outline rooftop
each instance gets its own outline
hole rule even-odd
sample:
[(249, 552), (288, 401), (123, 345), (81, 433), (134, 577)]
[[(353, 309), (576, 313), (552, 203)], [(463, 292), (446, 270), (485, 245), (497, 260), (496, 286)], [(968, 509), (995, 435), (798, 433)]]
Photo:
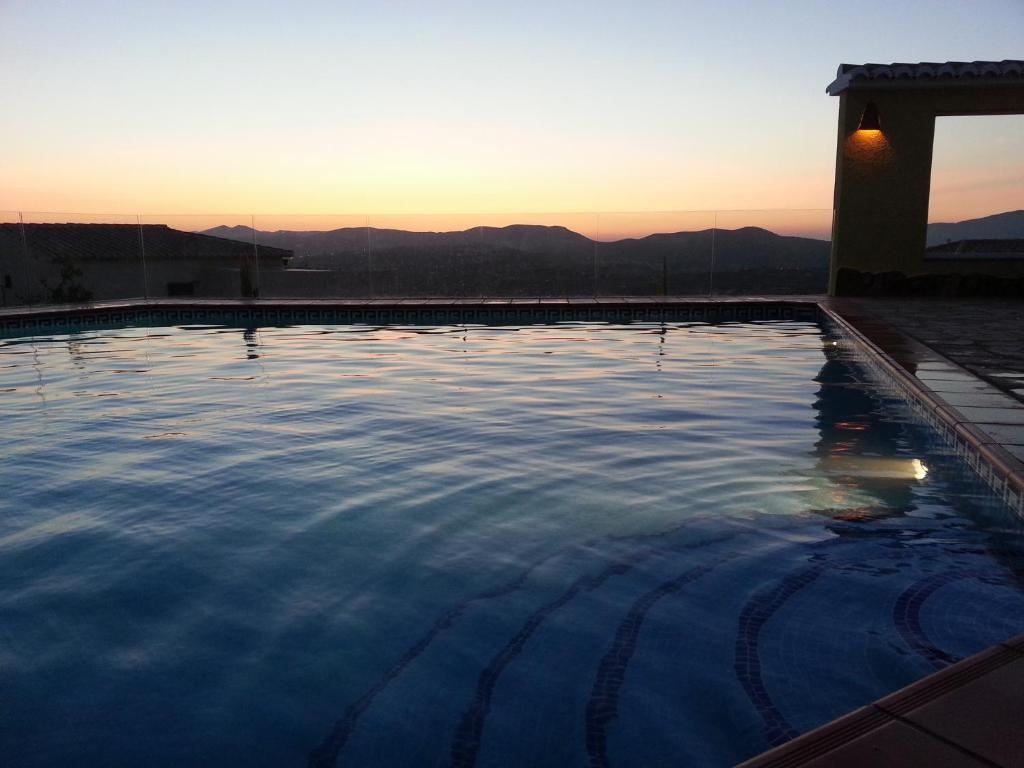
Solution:
[(969, 239), (951, 240), (945, 243), (930, 246), (926, 250), (926, 258), (966, 256), (998, 258), (1024, 258), (1024, 238), (1004, 238), (1000, 239), (986, 238), (973, 238)]
[(844, 63), (839, 66), (836, 78), (825, 90), (830, 95), (838, 95), (849, 89), (916, 89), (924, 87), (987, 87), (1005, 83), (1024, 84), (1024, 60), (1005, 60), (1001, 61), (895, 63), (887, 64), (869, 63), (857, 65)]
[[(253, 243), (174, 229), (164, 224), (66, 223), (0, 223), (0, 252), (19, 254), (26, 247), (36, 259), (50, 259), (66, 257), (82, 261), (138, 261), (143, 250), (148, 260), (180, 260), (184, 259), (215, 260), (252, 255)], [(283, 260), (292, 257), (293, 251), (260, 244), (258, 250), (261, 259)]]

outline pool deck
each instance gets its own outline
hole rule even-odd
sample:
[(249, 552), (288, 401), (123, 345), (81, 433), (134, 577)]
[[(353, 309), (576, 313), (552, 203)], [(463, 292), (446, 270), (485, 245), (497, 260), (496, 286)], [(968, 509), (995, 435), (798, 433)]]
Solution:
[(1002, 391), (1024, 402), (1024, 300), (980, 300), (902, 299), (898, 301), (878, 299), (847, 299), (837, 301), (850, 316), (871, 317), (932, 348)]
[(1005, 768), (1024, 765), (1024, 634), (968, 658), (787, 743), (741, 764), (741, 768), (842, 768), (914, 766), (942, 766), (948, 768), (994, 766)]
[[(641, 305), (664, 308), (767, 305), (819, 308), (850, 335), (858, 339), (883, 369), (926, 407), (937, 423), (954, 433), (969, 463), (979, 456), (982, 462), (971, 464), (1019, 511), (1024, 504), (1024, 301), (923, 299), (841, 299), (816, 296), (681, 297), (408, 299), (270, 300), (169, 299), (129, 300), (67, 306), (45, 306), (0, 309), (0, 321), (56, 318), (69, 315), (144, 309), (205, 310), (367, 309), (436, 310), (447, 307), (480, 311), (517, 307), (629, 308)], [(848, 766), (1024, 766), (1024, 636), (1020, 636), (929, 676), (908, 687), (744, 763), (743, 768), (844, 768)]]

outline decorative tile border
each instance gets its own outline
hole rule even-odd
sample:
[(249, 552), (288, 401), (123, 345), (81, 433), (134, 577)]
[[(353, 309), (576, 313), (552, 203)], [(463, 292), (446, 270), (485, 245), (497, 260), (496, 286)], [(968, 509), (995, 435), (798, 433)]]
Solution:
[(64, 333), (113, 327), (209, 323), (230, 325), (332, 323), (350, 324), (535, 323), (574, 321), (628, 322), (633, 321), (712, 322), (786, 320), (815, 321), (818, 317), (817, 306), (810, 302), (732, 301), (685, 303), (648, 303), (603, 301), (599, 303), (484, 303), (483, 299), (442, 305), (432, 303), (405, 300), (385, 303), (365, 302), (318, 306), (297, 306), (268, 303), (249, 307), (227, 306), (130, 306), (122, 309), (82, 308), (67, 310), (44, 309), (0, 316), (0, 335), (21, 335), (52, 332)]
[(1024, 521), (1024, 475), (994, 460), (992, 447), (955, 420), (945, 404), (921, 382), (903, 369), (852, 325), (830, 309), (821, 306), (822, 317), (840, 337), (849, 342), (848, 350), (870, 376), (874, 385), (884, 392), (903, 400), (919, 423), (927, 428), (955, 455), (963, 461), (1020, 519)]

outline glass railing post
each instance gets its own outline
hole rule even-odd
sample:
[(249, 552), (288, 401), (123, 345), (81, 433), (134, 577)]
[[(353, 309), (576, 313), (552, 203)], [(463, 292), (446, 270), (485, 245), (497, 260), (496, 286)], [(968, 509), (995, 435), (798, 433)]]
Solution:
[(711, 233), (711, 257), (709, 273), (708, 288), (708, 296), (714, 295), (714, 281), (716, 262), (716, 238), (717, 232), (718, 212), (716, 211), (714, 215)]
[(139, 237), (140, 257), (142, 270), (143, 292), (143, 298), (149, 300), (149, 283), (146, 259), (144, 231), (142, 226), (141, 215), (136, 213)]
[(663, 253), (661, 262), (661, 296), (668, 296), (668, 286), (667, 263), (667, 254)]
[(488, 263), (489, 259), (485, 259), (484, 254), (485, 247), (484, 240), (484, 230), (482, 224), (475, 227), (477, 242), (476, 254), (471, 254), (475, 261), (474, 268), (474, 272), (477, 282), (477, 294), (481, 297), (490, 295), (493, 296), (497, 293), (490, 293), (493, 289), (485, 277), (486, 273), (479, 265)]
[(365, 218), (366, 238), (367, 268), (367, 298), (373, 298), (374, 294), (373, 267), (372, 235), (369, 216)]
[(255, 263), (254, 267), (255, 283), (253, 293), (253, 298), (259, 298), (261, 294), (261, 277), (260, 266), (259, 249), (255, 224), (255, 216), (250, 214), (250, 226), (252, 234), (253, 255)]
[(25, 302), (30, 306), (34, 303), (33, 298), (35, 287), (34, 283), (36, 275), (31, 263), (23, 212), (19, 212), (19, 227), (22, 253), (25, 275), (24, 286), (25, 284)]

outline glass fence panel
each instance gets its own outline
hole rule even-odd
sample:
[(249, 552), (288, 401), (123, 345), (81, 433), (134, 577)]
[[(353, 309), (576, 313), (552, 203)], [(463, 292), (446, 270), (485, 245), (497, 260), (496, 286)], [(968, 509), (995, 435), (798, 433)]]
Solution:
[(369, 217), (376, 295), (387, 297), (446, 297), (456, 298), (505, 297), (535, 298), (593, 294), (595, 214), (565, 214), (489, 214), (377, 215)]
[(645, 212), (600, 214), (599, 233), (596, 244), (596, 270), (594, 294), (601, 296), (665, 296), (706, 295), (709, 291), (712, 256), (714, 212), (697, 211), (693, 212)]
[(716, 215), (713, 274), (710, 293), (720, 295), (767, 295), (824, 294), (827, 289), (831, 245), (832, 211), (828, 209), (796, 210), (719, 211)]
[(0, 307), (8, 307), (29, 305), (41, 302), (41, 286), (38, 286), (34, 270), (27, 252), (21, 214), (17, 212), (0, 212)]
[(370, 256), (370, 234), (366, 215), (256, 215), (254, 221), (260, 268), (260, 298), (367, 298), (374, 296), (374, 283), (382, 278), (374, 275), (374, 266)]
[(4, 251), (14, 254), (20, 265), (15, 267), (11, 282), (17, 279), (21, 287), (14, 286), (12, 293), (27, 304), (46, 303), (62, 304), (137, 298), (144, 297), (144, 278), (138, 217), (128, 214), (101, 215), (65, 213), (25, 213), (15, 226), (5, 225)]
[(593, 295), (595, 275), (595, 250), (598, 234), (598, 215), (591, 213), (556, 213), (552, 214), (513, 214), (478, 216), (482, 266), (477, 271), (478, 294), (488, 296), (508, 296), (514, 298), (558, 298)]
[(592, 295), (594, 282), (594, 250), (598, 232), (597, 214), (587, 213), (520, 214), (477, 215), (477, 229), (480, 246), (474, 277), (475, 295), (518, 298), (557, 298)]
[(367, 218), (367, 235), (368, 259), (371, 265), (371, 296), (385, 298), (420, 297), (458, 297), (467, 295), (465, 266), (468, 254), (474, 246), (472, 233), (461, 231), (460, 224), (443, 217), (424, 215), (372, 215)]
[(531, 214), (251, 215), (104, 215), (0, 213), (0, 303), (4, 306), (137, 298), (185, 297), (238, 299), (255, 298), (537, 298), (644, 296), (818, 294), (826, 292), (832, 217), (830, 209), (786, 210)]
[(252, 215), (209, 215), (173, 214), (169, 215), (144, 215), (140, 217), (146, 284), (146, 296), (150, 298), (258, 298), (262, 260), (257, 257)]

